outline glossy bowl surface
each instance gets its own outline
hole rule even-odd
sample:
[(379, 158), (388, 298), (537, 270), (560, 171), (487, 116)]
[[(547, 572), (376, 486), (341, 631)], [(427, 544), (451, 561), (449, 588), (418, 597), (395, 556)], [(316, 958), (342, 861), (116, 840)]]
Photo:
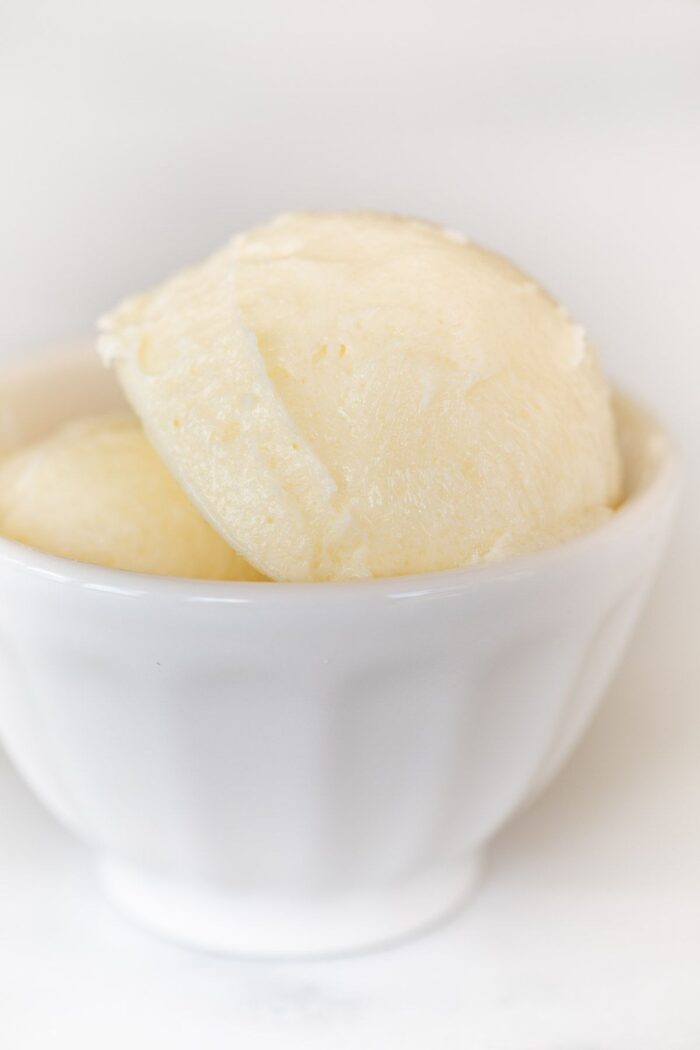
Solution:
[[(672, 443), (650, 414), (621, 397), (617, 405), (628, 492), (622, 508), (598, 529), (552, 549), (494, 564), (421, 576), (332, 584), (216, 583), (141, 575), (72, 562), (0, 539), (0, 732), (20, 771), (52, 812), (96, 851), (106, 891), (120, 907), (155, 931), (196, 946), (243, 955), (287, 957), (343, 953), (395, 940), (430, 924), (459, 905), (472, 885), (483, 845), (557, 770), (579, 738), (608, 682), (641, 607), (667, 540), (680, 475)], [(0, 376), (0, 447), (9, 448), (37, 437), (66, 418), (114, 407), (120, 401), (113, 378), (80, 346), (5, 368)]]

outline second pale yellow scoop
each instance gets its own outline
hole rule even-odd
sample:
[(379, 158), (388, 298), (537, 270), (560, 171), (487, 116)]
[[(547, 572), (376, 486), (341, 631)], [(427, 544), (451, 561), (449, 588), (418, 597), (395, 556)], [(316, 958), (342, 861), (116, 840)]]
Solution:
[(7, 455), (0, 463), (0, 535), (64, 557), (114, 568), (164, 575), (227, 580), (250, 580), (262, 577), (229, 547), (190, 503), (148, 443), (138, 419), (124, 412), (72, 421), (40, 441)]

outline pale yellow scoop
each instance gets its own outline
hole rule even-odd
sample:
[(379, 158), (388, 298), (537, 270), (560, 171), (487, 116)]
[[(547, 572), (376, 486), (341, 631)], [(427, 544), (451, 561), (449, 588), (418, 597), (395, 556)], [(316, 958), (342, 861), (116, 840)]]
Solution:
[(583, 332), (554, 300), (510, 263), (436, 226), (386, 215), (296, 213), (244, 235), (208, 261), (121, 307), (103, 321), (100, 352), (116, 369), (124, 389), (159, 452), (193, 500), (224, 538), (265, 574), (280, 580), (311, 580), (401, 574), (451, 568), (553, 543), (611, 511), (619, 496), (620, 466), (609, 393)]
[(0, 463), (0, 534), (36, 548), (80, 561), (153, 574), (224, 580), (245, 580), (262, 578), (202, 519), (151, 448), (136, 417), (124, 412), (70, 422), (39, 442), (6, 456)]

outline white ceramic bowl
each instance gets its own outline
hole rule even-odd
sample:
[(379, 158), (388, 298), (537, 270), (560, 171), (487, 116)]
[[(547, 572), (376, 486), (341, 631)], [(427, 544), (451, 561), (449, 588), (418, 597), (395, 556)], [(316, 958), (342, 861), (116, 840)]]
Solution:
[[(214, 583), (140, 575), (71, 562), (0, 540), (0, 731), (19, 769), (52, 812), (97, 851), (105, 887), (113, 902), (154, 930), (192, 945), (245, 955), (286, 956), (344, 952), (386, 942), (428, 925), (457, 906), (472, 885), (483, 846), (505, 820), (551, 777), (582, 732), (611, 675), (643, 601), (664, 546), (678, 485), (678, 468), (667, 437), (645, 412), (622, 400), (618, 406), (629, 490), (624, 507), (603, 527), (554, 549), (494, 565), (413, 577), (337, 584)], [(115, 405), (114, 381), (84, 349), (7, 369), (0, 377), (0, 442), (6, 447), (35, 438), (62, 419)]]

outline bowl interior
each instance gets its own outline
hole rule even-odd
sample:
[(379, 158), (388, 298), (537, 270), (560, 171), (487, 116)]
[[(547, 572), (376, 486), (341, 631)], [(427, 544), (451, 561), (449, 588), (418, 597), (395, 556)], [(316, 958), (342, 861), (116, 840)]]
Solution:
[(58, 348), (51, 352), (6, 363), (0, 373), (0, 454), (41, 438), (57, 426), (71, 419), (127, 407), (126, 403), (113, 373), (103, 367), (90, 343), (86, 341)]
[[(113, 373), (103, 367), (90, 341), (83, 341), (6, 365), (0, 373), (0, 454), (40, 438), (57, 426), (73, 418), (128, 407)], [(668, 438), (655, 420), (638, 405), (616, 391), (614, 402), (624, 466), (626, 499), (651, 481), (669, 450)]]
[[(104, 368), (88, 340), (59, 347), (40, 355), (9, 362), (0, 369), (0, 454), (39, 439), (60, 424), (74, 418), (127, 407), (114, 373)], [(582, 542), (617, 523), (655, 512), (654, 507), (671, 502), (678, 485), (678, 463), (672, 441), (654, 417), (634, 401), (618, 392), (614, 392), (614, 405), (624, 469), (623, 510), (602, 525), (565, 544), (491, 565), (475, 566), (415, 577), (387, 578), (382, 585), (392, 591), (398, 580), (404, 581), (401, 590), (411, 587), (411, 580), (439, 577), (445, 586), (456, 573), (461, 581), (465, 574), (503, 572), (502, 566), (534, 559), (539, 561), (564, 547)], [(0, 538), (0, 547), (14, 559), (29, 559), (40, 564), (64, 561)], [(133, 574), (70, 562), (74, 572), (105, 575), (108, 571), (120, 585)], [(258, 584), (228, 584), (215, 581), (208, 585), (209, 589), (255, 589), (256, 593), (262, 593)], [(317, 584), (283, 584), (285, 594), (311, 587), (317, 596)], [(192, 582), (160, 577), (142, 577), (160, 585)], [(323, 585), (326, 594), (339, 588), (347, 594), (347, 587), (340, 583)], [(382, 580), (364, 581), (365, 586), (381, 587)], [(279, 590), (275, 584), (266, 584), (265, 593)], [(199, 590), (204, 590), (202, 581), (198, 581)]]

